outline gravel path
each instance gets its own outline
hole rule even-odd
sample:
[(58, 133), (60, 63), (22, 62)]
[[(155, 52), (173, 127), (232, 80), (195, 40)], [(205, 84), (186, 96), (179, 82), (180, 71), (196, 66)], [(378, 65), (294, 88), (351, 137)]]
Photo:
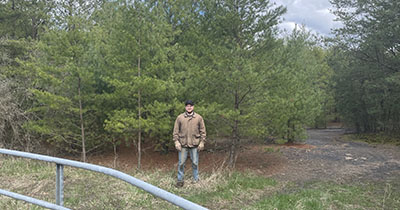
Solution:
[(309, 137), (305, 144), (311, 145), (311, 149), (303, 149), (287, 147), (280, 150), (288, 161), (288, 166), (281, 173), (274, 175), (278, 179), (299, 182), (303, 182), (317, 180), (329, 180), (341, 182), (358, 181), (368, 180), (373, 181), (388, 181), (400, 178), (400, 147), (388, 145), (372, 145), (361, 142), (353, 142), (345, 141), (340, 137), (344, 135), (344, 129), (317, 129), (308, 131)]

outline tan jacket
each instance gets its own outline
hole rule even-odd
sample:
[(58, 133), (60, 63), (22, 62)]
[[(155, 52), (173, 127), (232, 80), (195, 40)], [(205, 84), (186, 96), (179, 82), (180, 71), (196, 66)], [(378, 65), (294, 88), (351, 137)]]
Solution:
[(189, 115), (185, 112), (185, 113), (180, 114), (177, 118), (175, 122), (173, 133), (173, 138), (174, 142), (179, 141), (182, 146), (185, 147), (194, 147), (198, 146), (201, 141), (205, 142), (206, 140), (206, 130), (203, 118), (198, 114), (193, 112), (193, 116)]

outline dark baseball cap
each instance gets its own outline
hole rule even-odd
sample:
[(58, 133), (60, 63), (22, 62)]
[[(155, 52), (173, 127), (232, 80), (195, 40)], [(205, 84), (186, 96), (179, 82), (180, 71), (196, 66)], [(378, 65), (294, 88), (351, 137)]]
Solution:
[(185, 102), (185, 106), (189, 105), (189, 104), (193, 106), (194, 106), (194, 102), (192, 100), (188, 100)]

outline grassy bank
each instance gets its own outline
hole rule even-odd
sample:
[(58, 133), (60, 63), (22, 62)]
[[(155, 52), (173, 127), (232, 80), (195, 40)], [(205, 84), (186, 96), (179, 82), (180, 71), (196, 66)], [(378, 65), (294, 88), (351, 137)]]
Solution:
[[(175, 171), (167, 172), (154, 170), (154, 171), (139, 172), (133, 171), (128, 173), (138, 178), (211, 209), (395, 209), (399, 209), (400, 203), (400, 179), (390, 181), (383, 183), (340, 184), (328, 182), (303, 183), (301, 187), (297, 184), (285, 182), (278, 182), (272, 179), (258, 176), (250, 173), (223, 172), (219, 171), (208, 174), (201, 174), (202, 181), (195, 184), (187, 181), (184, 187), (179, 189), (175, 188)], [(97, 173), (69, 167), (65, 167), (65, 206), (74, 209), (176, 209), (178, 208), (141, 190), (116, 179)], [(50, 202), (55, 202), (55, 165), (31, 160), (0, 157), (0, 188), (30, 196)], [(0, 209), (42, 209), (31, 204), (9, 198), (4, 196), (0, 196)]]

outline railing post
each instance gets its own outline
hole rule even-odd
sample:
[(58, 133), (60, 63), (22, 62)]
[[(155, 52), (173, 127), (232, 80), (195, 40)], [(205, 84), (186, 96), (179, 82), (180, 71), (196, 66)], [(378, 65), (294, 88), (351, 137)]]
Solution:
[(56, 204), (62, 206), (63, 206), (64, 203), (63, 198), (64, 200), (63, 187), (64, 189), (63, 182), (63, 170), (64, 166), (61, 164), (55, 164), (57, 165), (56, 176)]

